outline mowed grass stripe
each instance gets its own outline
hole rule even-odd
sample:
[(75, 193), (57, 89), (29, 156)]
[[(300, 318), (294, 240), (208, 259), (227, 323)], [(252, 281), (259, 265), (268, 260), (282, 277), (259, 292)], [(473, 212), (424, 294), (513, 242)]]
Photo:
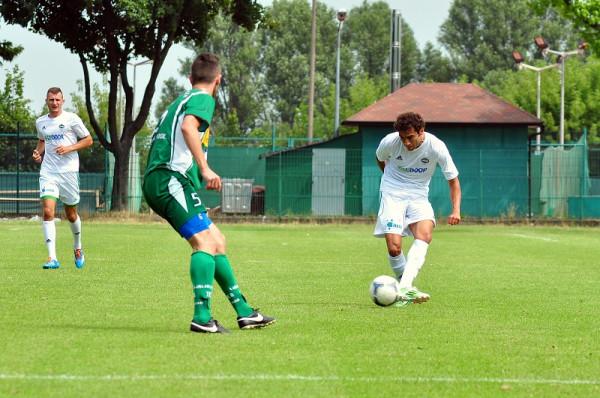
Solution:
[(244, 380), (249, 381), (272, 380), (314, 382), (328, 381), (333, 382), (352, 382), (375, 383), (385, 382), (438, 383), (497, 383), (522, 384), (569, 385), (600, 385), (600, 380), (576, 380), (512, 378), (498, 378), (488, 377), (484, 378), (449, 376), (421, 376), (417, 377), (403, 376), (358, 377), (352, 376), (320, 375), (280, 374), (217, 374), (213, 375), (193, 374), (181, 375), (177, 374), (165, 375), (144, 375), (140, 374), (124, 375), (113, 374), (109, 375), (91, 375), (49, 374), (45, 375), (39, 374), (20, 374), (0, 373), (0, 380), (39, 380), (62, 381), (130, 381), (134, 382), (148, 380)]

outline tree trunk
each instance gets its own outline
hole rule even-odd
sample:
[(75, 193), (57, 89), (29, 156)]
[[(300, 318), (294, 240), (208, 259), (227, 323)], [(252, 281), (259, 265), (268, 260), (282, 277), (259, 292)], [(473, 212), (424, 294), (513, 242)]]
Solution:
[(114, 167), (111, 211), (128, 211), (129, 196), (128, 193), (129, 169), (130, 146), (122, 147), (120, 151), (114, 153), (115, 160)]

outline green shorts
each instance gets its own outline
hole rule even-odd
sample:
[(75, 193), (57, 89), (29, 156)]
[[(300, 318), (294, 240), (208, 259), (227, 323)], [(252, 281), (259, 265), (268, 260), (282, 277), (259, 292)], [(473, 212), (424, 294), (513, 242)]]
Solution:
[(196, 189), (188, 178), (177, 172), (166, 169), (155, 169), (145, 176), (142, 189), (146, 200), (150, 207), (159, 215), (168, 221), (175, 230), (184, 238), (188, 239), (195, 234), (204, 230), (208, 229), (212, 222), (206, 214), (206, 209), (199, 196)]

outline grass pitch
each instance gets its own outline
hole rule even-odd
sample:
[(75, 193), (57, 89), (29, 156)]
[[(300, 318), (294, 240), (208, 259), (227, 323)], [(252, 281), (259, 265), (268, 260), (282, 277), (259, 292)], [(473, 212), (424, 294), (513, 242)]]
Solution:
[(375, 276), (390, 273), (383, 241), (371, 237), (372, 225), (220, 225), (229, 240), (229, 255), (242, 289), (252, 305), (279, 319), (275, 325), (261, 330), (240, 331), (236, 328), (234, 312), (216, 286), (213, 313), (232, 333), (228, 335), (199, 335), (188, 332), (192, 311), (192, 292), (188, 275), (190, 249), (166, 224), (120, 224), (85, 222), (83, 235), (87, 264), (84, 270), (75, 269), (72, 259), (70, 231), (66, 222), (58, 224), (58, 254), (63, 267), (56, 271), (40, 269), (46, 255), (39, 222), (1, 222), (0, 227), (0, 397), (172, 397), (208, 396), (219, 397), (384, 397), (388, 396), (451, 397), (600, 397), (600, 249), (598, 228), (474, 226), (439, 227), (416, 285), (433, 296), (429, 303), (400, 308), (380, 308), (369, 302), (368, 285)]

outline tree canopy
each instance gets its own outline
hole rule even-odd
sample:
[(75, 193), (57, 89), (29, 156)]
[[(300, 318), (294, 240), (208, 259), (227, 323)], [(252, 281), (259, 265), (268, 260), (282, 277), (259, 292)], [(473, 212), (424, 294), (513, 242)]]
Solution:
[[(92, 127), (103, 146), (114, 154), (115, 160), (112, 209), (120, 210), (126, 207), (129, 154), (134, 137), (144, 125), (149, 113), (158, 74), (173, 43), (185, 40), (203, 41), (214, 18), (221, 12), (238, 24), (251, 30), (262, 17), (262, 7), (254, 0), (217, 0), (209, 2), (198, 0), (174, 0), (167, 2), (156, 0), (137, 1), (129, 0), (104, 1), (100, 0), (62, 0), (58, 1), (4, 0), (0, 3), (0, 13), (6, 22), (21, 25), (60, 43), (79, 57), (83, 69), (86, 106)], [(89, 66), (108, 75), (109, 88), (107, 125), (110, 137), (106, 137), (92, 105), (89, 72)], [(140, 57), (152, 60), (151, 72), (139, 109), (133, 109), (134, 95), (127, 71), (129, 62)], [(117, 94), (121, 88), (124, 93), (124, 108), (122, 113), (117, 112)], [(124, 121), (119, 129), (119, 121), (122, 117)]]
[[(565, 141), (578, 139), (584, 128), (588, 129), (589, 143), (600, 144), (600, 59), (592, 57), (585, 60), (577, 58), (569, 58), (566, 65), (565, 92)], [(537, 98), (536, 79), (534, 72), (525, 71), (505, 70), (490, 72), (481, 83), (483, 87), (525, 110), (535, 115)], [(556, 141), (560, 120), (560, 76), (557, 68), (542, 73), (541, 102), (541, 117), (544, 121), (545, 127), (544, 139), (548, 141)]]
[(9, 41), (0, 41), (0, 65), (2, 65), (2, 61), (11, 61), (24, 49), (20, 46), (15, 46)]
[(541, 15), (550, 7), (556, 8), (564, 18), (573, 22), (574, 27), (579, 34), (592, 45), (596, 53), (600, 52), (600, 0), (572, 1), (574, 0), (532, 0), (533, 5)]
[(527, 0), (455, 0), (450, 8), (448, 17), (442, 25), (439, 40), (448, 52), (458, 76), (463, 76), (462, 80), (470, 81), (483, 79), (491, 70), (511, 69), (513, 62), (511, 56), (512, 50), (519, 50), (533, 55), (537, 51), (533, 42), (534, 37), (541, 35), (556, 45), (563, 44), (568, 45), (576, 42), (571, 23), (558, 17), (554, 9), (546, 9), (540, 15), (536, 14)]

